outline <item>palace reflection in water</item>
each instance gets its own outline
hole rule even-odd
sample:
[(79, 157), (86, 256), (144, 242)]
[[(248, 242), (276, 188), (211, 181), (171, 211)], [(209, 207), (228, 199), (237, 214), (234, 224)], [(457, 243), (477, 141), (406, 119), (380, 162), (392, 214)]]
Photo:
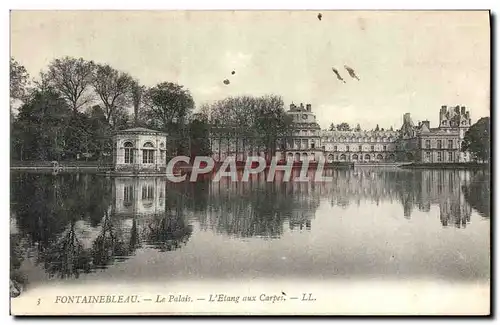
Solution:
[[(42, 269), (47, 278), (76, 278), (123, 262), (127, 270), (128, 260), (140, 252), (156, 251), (166, 258), (170, 253), (182, 254), (185, 247), (190, 259), (196, 254), (203, 255), (201, 248), (189, 247), (190, 242), (196, 242), (211, 234), (212, 241), (203, 243), (204, 249), (213, 245), (211, 253), (224, 254), (225, 247), (217, 240), (217, 236), (234, 240), (272, 240), (283, 243), (276, 250), (293, 245), (285, 240), (290, 236), (303, 241), (306, 246), (313, 240), (323, 240), (308, 234), (328, 230), (333, 236), (338, 229), (325, 229), (330, 218), (359, 218), (357, 210), (349, 207), (365, 208), (383, 216), (388, 205), (397, 207), (400, 221), (411, 220), (416, 210), (431, 217), (426, 227), (434, 232), (437, 227), (466, 229), (471, 222), (471, 215), (475, 214), (484, 220), (489, 217), (489, 173), (480, 171), (434, 170), (407, 171), (398, 169), (366, 168), (350, 170), (326, 170), (325, 174), (334, 178), (331, 182), (320, 183), (308, 182), (282, 182), (278, 176), (274, 183), (265, 182), (266, 174), (255, 175), (247, 182), (232, 182), (226, 178), (217, 183), (204, 178), (195, 183), (171, 183), (161, 177), (122, 177), (110, 178), (89, 174), (64, 174), (54, 175), (12, 172), (11, 177), (11, 272), (16, 281), (29, 283), (26, 274), (29, 264)], [(393, 230), (382, 216), (376, 225), (390, 237)], [(278, 254), (265, 250), (257, 241), (251, 243), (260, 256)], [(320, 260), (323, 253), (310, 248), (299, 253), (314, 255)], [(489, 233), (474, 234), (488, 241)], [(245, 262), (245, 267), (253, 267), (251, 260)], [(316, 221), (323, 226), (315, 228)], [(339, 215), (338, 208), (346, 213)], [(179, 267), (189, 268), (187, 264)]]

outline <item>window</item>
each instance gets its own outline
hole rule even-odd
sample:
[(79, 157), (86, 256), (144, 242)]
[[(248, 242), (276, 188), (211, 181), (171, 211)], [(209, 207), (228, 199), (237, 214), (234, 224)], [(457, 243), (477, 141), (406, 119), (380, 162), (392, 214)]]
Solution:
[(426, 149), (430, 149), (430, 140), (426, 140), (425, 143), (425, 147)]
[(451, 149), (453, 148), (453, 140), (448, 140), (448, 148)]
[(430, 160), (430, 153), (428, 150), (426, 153), (426, 159), (429, 160)]
[(334, 146), (334, 151), (337, 151), (337, 146)]
[(130, 142), (126, 142), (124, 145), (124, 161), (126, 164), (130, 164), (133, 163), (133, 144)]
[(154, 163), (154, 150), (143, 150), (143, 163), (146, 164), (150, 164)]
[(346, 151), (349, 151), (349, 146), (346, 146)]
[(143, 163), (146, 164), (150, 164), (154, 163), (154, 147), (152, 143), (148, 142), (144, 144), (143, 155)]
[(449, 151), (451, 152), (448, 152), (448, 161), (451, 161), (449, 162), (453, 161), (453, 152)]
[(384, 152), (385, 151), (387, 151), (387, 147), (385, 144), (383, 147)]
[(315, 147), (315, 143), (311, 143), (311, 149), (314, 149)]
[(374, 151), (375, 149), (373, 144), (371, 147), (371, 151)]
[(438, 162), (441, 162), (442, 160), (442, 153), (440, 152), (438, 152), (437, 159)]
[(360, 144), (359, 148), (359, 151), (362, 151), (362, 146)]
[(442, 141), (441, 140), (437, 140), (437, 148), (440, 149), (442, 148)]

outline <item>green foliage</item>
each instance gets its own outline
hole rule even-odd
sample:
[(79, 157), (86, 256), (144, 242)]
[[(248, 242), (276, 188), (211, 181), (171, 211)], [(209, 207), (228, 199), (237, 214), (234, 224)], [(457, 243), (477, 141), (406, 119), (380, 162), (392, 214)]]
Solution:
[(461, 149), (463, 151), (469, 151), (475, 160), (479, 160), (489, 162), (490, 158), (490, 117), (484, 117), (480, 119), (466, 131), (462, 144)]

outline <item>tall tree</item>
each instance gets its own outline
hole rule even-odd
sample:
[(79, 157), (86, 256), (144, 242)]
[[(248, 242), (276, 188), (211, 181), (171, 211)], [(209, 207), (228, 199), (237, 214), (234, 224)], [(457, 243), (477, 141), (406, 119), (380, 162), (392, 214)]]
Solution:
[(335, 126), (334, 123), (331, 123), (328, 130), (331, 131), (335, 130)]
[(361, 128), (359, 122), (356, 126), (355, 131), (359, 132), (360, 130), (361, 132)]
[(112, 125), (113, 125), (117, 122), (115, 121), (118, 111), (124, 109), (129, 103), (129, 96), (133, 83), (132, 77), (128, 74), (117, 70), (108, 65), (96, 65), (95, 74), (92, 81), (94, 89), (103, 104), (103, 111), (107, 122)]
[(190, 157), (193, 157), (198, 155), (202, 156), (211, 155), (210, 144), (209, 142), (210, 130), (208, 122), (208, 118), (202, 114), (195, 114), (189, 124)]
[(60, 59), (56, 59), (50, 63), (47, 73), (47, 79), (52, 87), (59, 93), (61, 97), (65, 99), (74, 113), (78, 112), (79, 108), (93, 100), (93, 95), (88, 91), (92, 80), (94, 64), (92, 61), (86, 61), (82, 58), (77, 59), (70, 57), (65, 57)]
[(145, 90), (145, 87), (139, 84), (138, 80), (134, 80), (131, 85), (131, 97), (134, 110), (134, 125), (138, 127), (139, 121), (139, 113), (142, 100), (142, 96)]
[(148, 112), (147, 114), (152, 123), (167, 131), (173, 125), (177, 126), (181, 123), (184, 123), (194, 107), (194, 101), (189, 90), (180, 85), (169, 82), (163, 82), (147, 90), (144, 94), (144, 103)]
[(376, 131), (380, 131), (380, 128), (378, 124), (377, 123), (375, 130)]
[(287, 141), (291, 137), (292, 125), (292, 119), (285, 113), (283, 100), (280, 96), (274, 95), (267, 95), (259, 98), (256, 112), (255, 125), (255, 131), (259, 138), (260, 142), (263, 146), (266, 153), (266, 158), (269, 159), (275, 155), (277, 148), (284, 149)]
[(54, 91), (42, 92), (40, 91), (33, 95), (33, 98), (20, 107), (18, 117), (14, 123), (12, 129), (12, 143), (17, 157), (21, 159), (42, 160), (58, 160), (63, 158), (66, 145), (64, 139), (64, 135), (69, 123), (70, 109), (62, 98)]
[(194, 101), (189, 90), (178, 84), (169, 82), (163, 82), (146, 90), (143, 95), (143, 101), (145, 110), (144, 113), (148, 126), (166, 131), (169, 135), (169, 139), (167, 143), (167, 150), (172, 153), (181, 154), (186, 154), (188, 150), (188, 140), (189, 136), (186, 124), (188, 118), (194, 108)]
[(489, 162), (490, 158), (490, 117), (484, 117), (480, 119), (465, 132), (464, 138), (460, 149), (464, 152), (466, 151), (470, 152), (474, 159)]

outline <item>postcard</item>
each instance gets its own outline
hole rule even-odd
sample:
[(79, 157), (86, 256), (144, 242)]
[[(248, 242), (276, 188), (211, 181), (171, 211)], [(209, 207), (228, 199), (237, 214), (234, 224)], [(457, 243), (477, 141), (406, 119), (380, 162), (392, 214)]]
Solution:
[(10, 309), (12, 315), (490, 315), (491, 292), (490, 151), (490, 11), (242, 11), (99, 11), (15, 10), (11, 11), (10, 104)]

